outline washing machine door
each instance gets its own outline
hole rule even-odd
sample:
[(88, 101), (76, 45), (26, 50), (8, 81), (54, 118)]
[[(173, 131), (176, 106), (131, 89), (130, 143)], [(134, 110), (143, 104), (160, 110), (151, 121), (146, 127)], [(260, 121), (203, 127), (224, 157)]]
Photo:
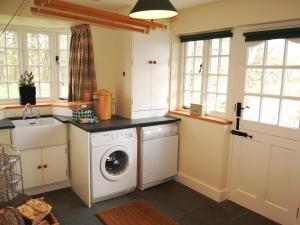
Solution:
[(119, 180), (126, 176), (130, 169), (130, 167), (132, 163), (132, 157), (129, 151), (123, 146), (115, 146), (106, 151), (101, 160), (100, 165), (100, 170), (104, 177), (110, 180), (115, 181)]

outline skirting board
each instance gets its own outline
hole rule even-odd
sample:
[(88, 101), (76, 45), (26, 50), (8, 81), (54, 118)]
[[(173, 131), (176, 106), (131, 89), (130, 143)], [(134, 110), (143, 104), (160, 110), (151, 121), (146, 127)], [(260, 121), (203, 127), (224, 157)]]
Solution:
[(228, 199), (228, 190), (226, 189), (220, 190), (215, 188), (211, 186), (201, 182), (189, 176), (182, 173), (178, 173), (177, 178), (176, 176), (176, 181), (208, 197), (218, 202), (220, 202), (224, 201)]
[(27, 189), (24, 190), (25, 194), (31, 195), (35, 195), (44, 193), (48, 192), (65, 188), (70, 187), (69, 181), (65, 181), (61, 182), (48, 185), (38, 187)]

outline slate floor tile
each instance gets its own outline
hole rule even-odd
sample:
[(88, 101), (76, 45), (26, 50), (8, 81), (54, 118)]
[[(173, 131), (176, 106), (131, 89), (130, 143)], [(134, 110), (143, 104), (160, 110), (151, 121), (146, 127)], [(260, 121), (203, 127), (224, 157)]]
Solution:
[(81, 200), (70, 188), (67, 188), (42, 194), (34, 197), (44, 196), (53, 205), (55, 214), (59, 220), (61, 225), (104, 225), (96, 216), (97, 212), (112, 208), (139, 199), (144, 199), (149, 202), (152, 206), (158, 209), (175, 220), (179, 225), (278, 225), (278, 224), (230, 201), (226, 201), (222, 203), (218, 203), (196, 192), (185, 186), (174, 181), (173, 181), (148, 189), (142, 192), (138, 191), (133, 192), (126, 195), (94, 204), (89, 209)]

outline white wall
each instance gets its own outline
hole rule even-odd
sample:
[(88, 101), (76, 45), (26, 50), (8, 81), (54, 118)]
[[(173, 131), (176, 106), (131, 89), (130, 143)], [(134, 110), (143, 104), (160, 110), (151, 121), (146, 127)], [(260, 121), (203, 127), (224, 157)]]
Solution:
[[(178, 34), (188, 34), (206, 31), (210, 31), (228, 28), (232, 28), (254, 24), (293, 20), (300, 18), (300, 0), (295, 0), (224, 0), (196, 7), (180, 12), (178, 17), (172, 20), (172, 59), (171, 82), (171, 109), (178, 109), (180, 105), (178, 90), (180, 90), (181, 82), (181, 45), (178, 38)], [(218, 125), (185, 117), (181, 117), (180, 133), (179, 160), (180, 165), (179, 170), (178, 181), (183, 183), (200, 192), (218, 201), (223, 200), (227, 192), (227, 178), (228, 174), (230, 157), (230, 126), (226, 126)], [(229, 83), (229, 100), (228, 105), (233, 106), (234, 93), (233, 88)], [(236, 79), (231, 76), (230, 80)], [(232, 114), (227, 117), (232, 118)]]

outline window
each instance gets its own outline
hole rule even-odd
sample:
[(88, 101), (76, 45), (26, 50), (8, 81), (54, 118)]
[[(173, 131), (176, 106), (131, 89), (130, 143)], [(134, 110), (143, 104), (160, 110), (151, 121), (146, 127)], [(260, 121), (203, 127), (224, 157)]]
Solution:
[[(13, 28), (13, 30), (6, 31), (0, 40), (0, 103), (13, 102), (17, 103), (19, 98), (19, 91), (18, 84), (20, 77), (20, 75), (26, 71), (33, 72), (36, 89), (36, 96), (38, 101), (53, 101), (60, 98), (66, 98), (68, 94), (68, 71), (69, 55), (70, 35), (68, 31), (64, 33), (52, 31), (47, 31), (47, 32), (34, 29), (24, 30), (21, 28)], [(55, 63), (56, 55), (58, 55), (60, 59), (59, 65)]]
[(33, 72), (36, 89), (36, 98), (51, 98), (51, 87), (50, 64), (50, 46), (49, 35), (45, 33), (35, 33), (31, 32), (26, 34), (27, 41), (27, 57), (28, 71)]
[(19, 39), (17, 31), (6, 31), (2, 36), (0, 40), (0, 100), (5, 99), (10, 100), (19, 98), (18, 83), (20, 70), (19, 43)]
[(64, 99), (68, 97), (68, 85), (69, 69), (68, 64), (69, 66), (69, 52), (71, 35), (67, 34), (59, 34), (58, 37), (59, 45), (58, 49), (59, 61), (58, 69), (59, 79), (59, 98), (63, 98)]
[(184, 66), (183, 91), (183, 108), (189, 108), (191, 103), (207, 105), (208, 112), (214, 113), (225, 113), (226, 109), (228, 73), (229, 68), (230, 38), (219, 38), (207, 40), (185, 42)]
[(300, 38), (296, 39), (276, 39), (265, 41), (256, 42), (249, 44), (248, 49), (247, 66), (246, 71), (244, 104), (250, 107), (249, 109), (245, 110), (243, 118), (247, 120), (273, 125), (277, 125), (283, 127), (296, 128), (300, 128), (300, 42)]

